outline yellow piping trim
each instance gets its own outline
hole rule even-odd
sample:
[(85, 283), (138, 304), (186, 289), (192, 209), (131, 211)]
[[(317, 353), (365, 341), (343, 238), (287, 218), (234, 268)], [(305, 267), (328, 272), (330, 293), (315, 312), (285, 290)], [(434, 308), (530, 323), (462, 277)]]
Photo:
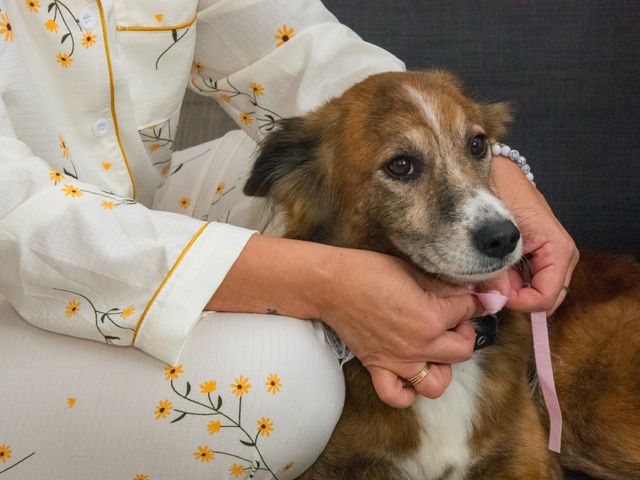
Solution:
[(109, 75), (110, 89), (110, 106), (114, 128), (118, 144), (122, 154), (130, 179), (132, 187), (132, 197), (136, 199), (136, 188), (131, 169), (125, 152), (123, 148), (116, 116), (115, 103), (115, 93), (112, 67), (111, 63), (109, 46), (108, 42), (106, 25), (104, 12), (101, 0), (98, 0), (97, 3), (100, 13), (103, 34), (105, 50)]
[(205, 223), (198, 231), (186, 246), (173, 265), (165, 277), (147, 305), (140, 318), (135, 329), (132, 340), (132, 345), (135, 345), (136, 339), (140, 328), (149, 310), (156, 299), (160, 292), (192, 246), (201, 234), (210, 223)]
[(197, 15), (190, 20), (181, 24), (168, 26), (159, 26), (155, 27), (149, 26), (116, 26), (116, 31), (163, 31), (183, 29), (188, 27), (192, 25), (196, 21)]

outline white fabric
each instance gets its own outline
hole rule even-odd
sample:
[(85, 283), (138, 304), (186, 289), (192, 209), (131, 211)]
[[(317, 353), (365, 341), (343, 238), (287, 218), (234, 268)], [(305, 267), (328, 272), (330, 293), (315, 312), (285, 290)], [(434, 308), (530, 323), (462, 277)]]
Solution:
[[(186, 343), (172, 391), (168, 371), (162, 364), (134, 349), (117, 349), (36, 329), (20, 319), (6, 302), (0, 302), (0, 357), (2, 365), (2, 387), (0, 393), (0, 452), (10, 450), (10, 457), (0, 461), (0, 478), (8, 480), (196, 480), (248, 478), (252, 467), (267, 465), (280, 480), (292, 479), (308, 468), (324, 448), (338, 419), (344, 399), (344, 385), (342, 373), (333, 353), (325, 342), (322, 328), (316, 323), (269, 315), (211, 313), (203, 317)], [(242, 375), (250, 386), (242, 397), (241, 426), (255, 439), (259, 421), (269, 420), (269, 435), (257, 435), (257, 449), (240, 443), (249, 439), (233, 422), (214, 412), (201, 386), (212, 379), (217, 384), (210, 396), (215, 406), (219, 394), (223, 402), (220, 411), (237, 421), (240, 403), (231, 386)], [(215, 453), (209, 461), (202, 462), (194, 456), (201, 446)], [(274, 478), (269, 471), (258, 470), (253, 479), (270, 480)], [(170, 402), (164, 416), (156, 418), (160, 402)], [(173, 423), (180, 415), (177, 409), (200, 415), (188, 415)], [(186, 393), (188, 381), (190, 388), (189, 398), (203, 406), (180, 397)], [(221, 429), (210, 428), (210, 423), (220, 420)], [(278, 379), (270, 392), (270, 379)]]
[[(3, 373), (0, 394), (0, 411), (7, 412), (0, 420), (0, 452), (10, 450), (10, 457), (0, 460), (0, 473), (9, 479), (52, 480), (91, 478), (98, 480), (158, 480), (226, 478), (245, 478), (256, 467), (254, 479), (293, 478), (306, 469), (323, 450), (339, 417), (344, 399), (344, 383), (340, 367), (320, 323), (269, 315), (207, 313), (203, 315), (186, 342), (174, 380), (174, 391), (165, 376), (171, 368), (132, 349), (122, 350), (36, 329), (19, 319), (6, 302), (0, 304), (0, 358)], [(243, 131), (233, 131), (221, 138), (174, 154), (174, 164), (165, 184), (157, 193), (155, 203), (163, 208), (177, 210), (181, 198), (195, 199), (185, 210), (192, 215), (233, 220), (241, 224), (258, 224), (264, 217), (263, 201), (243, 196), (241, 186), (251, 165), (255, 144)], [(204, 287), (193, 278), (215, 278), (220, 270), (204, 264), (194, 264), (173, 274), (174, 286), (162, 288), (162, 295), (176, 295), (156, 318), (151, 309), (138, 337), (172, 326), (162, 320), (164, 314), (179, 317), (190, 308), (192, 292)], [(259, 449), (239, 442), (250, 440), (232, 421), (239, 420), (239, 398), (232, 393), (231, 384), (242, 375), (251, 386), (242, 398), (241, 426), (253, 437), (261, 419), (268, 419), (269, 435), (258, 436)], [(209, 380), (217, 382), (211, 400), (216, 407), (219, 394), (224, 404), (217, 415), (200, 385)], [(78, 301), (79, 310), (67, 318), (71, 323), (93, 303), (71, 294), (69, 300)], [(214, 456), (203, 463), (194, 456), (201, 447)], [(161, 402), (170, 402), (166, 415), (156, 415)], [(190, 387), (190, 401), (179, 397)], [(219, 420), (222, 426), (219, 431), (208, 426)], [(205, 232), (224, 224), (212, 222)], [(181, 419), (179, 409), (192, 412)], [(210, 242), (216, 243), (218, 236), (213, 234)], [(118, 324), (122, 324), (119, 314), (114, 316)], [(271, 391), (269, 379), (276, 379)]]
[[(3, 372), (0, 397), (0, 474), (8, 479), (164, 480), (245, 477), (256, 467), (255, 479), (290, 479), (300, 474), (320, 454), (339, 416), (345, 389), (338, 362), (318, 324), (269, 315), (202, 314), (203, 308), (265, 216), (261, 200), (245, 198), (241, 192), (258, 139), (279, 118), (304, 113), (373, 72), (404, 69), (402, 62), (341, 26), (319, 1), (223, 0), (197, 0), (76, 0), (46, 1), (0, 0), (0, 296), (0, 363)], [(175, 154), (173, 144), (186, 85), (219, 101), (244, 130)], [(270, 434), (257, 436), (260, 452), (234, 427), (222, 424), (219, 432), (207, 430), (222, 415), (208, 408), (223, 399), (221, 411), (234, 420), (240, 401), (231, 388), (241, 375), (253, 386), (242, 398), (242, 427), (255, 436), (263, 419)], [(123, 346), (133, 345), (157, 359), (131, 349), (116, 349), (70, 336)], [(178, 366), (173, 391), (162, 362)], [(203, 389), (209, 379), (218, 383), (210, 402)], [(157, 415), (161, 401), (172, 402), (167, 415)], [(277, 392), (269, 391), (269, 378), (277, 378)], [(20, 320), (9, 304), (25, 319), (42, 331)], [(194, 408), (181, 419), (178, 409)], [(204, 463), (193, 455), (205, 451)]]
[[(366, 43), (335, 19), (318, 1), (232, 0), (202, 2), (199, 13), (197, 0), (163, 1), (119, 0), (107, 1), (71, 0), (49, 3), (0, 0), (0, 171), (0, 264), (0, 291), (26, 320), (44, 329), (119, 345), (133, 344), (165, 362), (174, 362), (203, 308), (254, 231), (225, 224), (204, 225), (204, 213), (198, 220), (154, 210), (153, 197), (168, 175), (182, 175), (172, 160), (172, 148), (183, 94), (187, 84), (204, 94), (214, 96), (255, 141), (280, 118), (305, 112), (373, 72), (402, 69), (404, 64), (379, 48)], [(162, 204), (163, 209), (192, 213), (205, 203), (193, 204), (190, 186), (183, 182), (187, 191), (172, 206)], [(202, 198), (221, 193), (202, 191)]]

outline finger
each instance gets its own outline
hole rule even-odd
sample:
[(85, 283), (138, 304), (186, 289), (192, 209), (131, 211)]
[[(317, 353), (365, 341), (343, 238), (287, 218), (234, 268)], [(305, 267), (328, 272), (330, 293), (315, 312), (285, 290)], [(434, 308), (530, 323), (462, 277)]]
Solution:
[(569, 268), (569, 261), (566, 259), (558, 258), (557, 254), (551, 250), (552, 248), (548, 244), (543, 246), (534, 253), (534, 257), (530, 260), (532, 275), (531, 283), (529, 287), (511, 291), (507, 305), (510, 309), (528, 311), (546, 311), (552, 308), (560, 294), (566, 274)]
[(404, 382), (394, 373), (381, 367), (373, 366), (366, 367), (370, 373), (374, 388), (379, 398), (388, 405), (395, 408), (409, 408), (415, 401), (417, 394), (415, 390), (411, 388), (404, 388)]
[[(422, 396), (433, 399), (440, 397), (450, 383), (452, 378), (452, 373), (451, 366), (447, 364), (432, 363), (428, 365), (429, 373), (418, 384), (405, 388), (413, 390)], [(410, 378), (419, 372), (425, 365), (415, 364), (406, 368), (406, 378)]]
[(563, 286), (560, 293), (553, 306), (548, 312), (547, 310), (547, 315), (549, 316), (553, 315), (559, 306), (563, 303), (567, 296), (569, 291), (569, 287), (574, 269), (577, 264), (578, 259), (578, 255), (576, 255), (575, 261), (574, 265), (570, 268), (565, 277), (565, 282), (564, 280)]
[(551, 316), (564, 301), (566, 298), (568, 290), (564, 288), (563, 287), (552, 308), (546, 312), (547, 316)]
[[(523, 281), (522, 277), (519, 272), (511, 268), (508, 272), (510, 288), (510, 290), (519, 290), (523, 288)], [(510, 293), (506, 296), (510, 296), (511, 292)]]
[(462, 322), (482, 315), (484, 308), (477, 298), (467, 292), (463, 295), (459, 295), (448, 297), (438, 297), (432, 296), (431, 300), (437, 300), (434, 307), (434, 302), (432, 301), (424, 308), (431, 308), (432, 321), (436, 323), (435, 328), (439, 328), (443, 332), (456, 327)]
[(428, 351), (425, 355), (427, 361), (441, 363), (456, 363), (468, 360), (473, 353), (476, 335), (472, 320), (467, 320), (462, 322), (451, 330), (447, 331), (429, 343)]

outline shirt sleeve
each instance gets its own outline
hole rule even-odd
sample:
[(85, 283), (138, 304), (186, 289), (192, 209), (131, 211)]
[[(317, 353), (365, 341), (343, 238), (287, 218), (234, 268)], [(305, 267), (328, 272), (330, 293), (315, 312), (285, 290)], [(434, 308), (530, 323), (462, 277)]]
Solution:
[(78, 182), (51, 168), (44, 159), (36, 157), (27, 145), (16, 138), (5, 106), (0, 96), (0, 260), (0, 292), (23, 318), (39, 328), (121, 346), (133, 345), (167, 363), (176, 363), (184, 343), (206, 304), (240, 253), (253, 231), (219, 223), (207, 223), (182, 215), (151, 210), (131, 199), (105, 191), (94, 185)]
[(375, 73), (404, 70), (404, 64), (390, 53), (365, 41), (335, 18), (319, 0), (301, 0), (293, 2), (289, 0), (201, 0), (199, 4), (195, 53), (190, 88), (198, 93), (214, 97), (228, 114), (256, 141), (266, 131), (270, 130), (278, 119), (304, 113), (339, 95), (354, 84)]

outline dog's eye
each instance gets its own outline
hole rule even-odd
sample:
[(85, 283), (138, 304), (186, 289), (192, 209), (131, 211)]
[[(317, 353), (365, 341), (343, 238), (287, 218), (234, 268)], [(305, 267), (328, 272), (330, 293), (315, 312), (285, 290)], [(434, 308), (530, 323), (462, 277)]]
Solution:
[(406, 179), (411, 176), (415, 171), (415, 167), (413, 161), (409, 158), (405, 156), (398, 156), (391, 160), (385, 167), (386, 172), (394, 178), (399, 179)]
[(476, 159), (480, 159), (484, 158), (487, 152), (487, 137), (484, 135), (475, 135), (469, 142), (468, 148), (472, 156), (476, 158)]

